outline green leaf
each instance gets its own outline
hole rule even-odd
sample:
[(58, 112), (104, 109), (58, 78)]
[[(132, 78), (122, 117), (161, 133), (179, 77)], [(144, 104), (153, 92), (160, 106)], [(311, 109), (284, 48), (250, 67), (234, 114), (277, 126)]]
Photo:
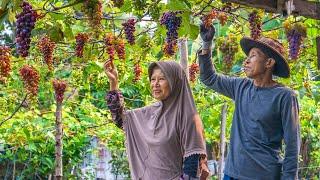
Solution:
[(170, 10), (177, 11), (175, 10), (190, 11), (190, 9), (186, 3), (182, 1), (178, 0), (170, 0), (168, 4), (167, 5), (167, 9)]
[(194, 40), (197, 39), (197, 38), (199, 34), (199, 26), (192, 24), (190, 24), (190, 31), (189, 35), (190, 39)]

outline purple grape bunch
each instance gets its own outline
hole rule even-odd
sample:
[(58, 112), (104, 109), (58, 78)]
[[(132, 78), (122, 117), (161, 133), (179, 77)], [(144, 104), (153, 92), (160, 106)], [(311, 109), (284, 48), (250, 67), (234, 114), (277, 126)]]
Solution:
[(32, 8), (32, 6), (27, 2), (25, 1), (24, 0), (20, 6), (23, 10), (21, 13), (16, 15), (17, 21), (16, 44), (18, 54), (23, 57), (27, 57), (30, 46), (31, 38), (30, 40), (31, 35), (31, 31), (34, 29), (36, 21), (38, 16), (36, 12)]
[(261, 17), (258, 13), (257, 11), (253, 11), (253, 12), (249, 14), (250, 32), (251, 30), (251, 38), (256, 39), (258, 39), (261, 35), (261, 31), (262, 31), (261, 27), (262, 25), (262, 21)]
[(182, 21), (182, 18), (176, 15), (180, 13), (181, 12), (174, 12), (168, 11), (170, 12), (165, 12), (160, 19), (160, 24), (166, 26), (167, 31), (166, 35), (167, 35), (164, 47), (164, 51), (166, 55), (172, 56), (176, 51), (177, 47), (178, 31)]
[(124, 28), (125, 33), (126, 37), (127, 40), (130, 45), (134, 45), (135, 43), (135, 38), (134, 34), (135, 30), (135, 23), (136, 23), (135, 19), (130, 19), (126, 22), (122, 23), (122, 25)]
[(298, 32), (294, 30), (292, 30), (287, 36), (287, 37), (289, 41), (289, 54), (292, 60), (293, 58), (294, 60), (298, 58), (300, 48), (302, 40), (302, 35)]

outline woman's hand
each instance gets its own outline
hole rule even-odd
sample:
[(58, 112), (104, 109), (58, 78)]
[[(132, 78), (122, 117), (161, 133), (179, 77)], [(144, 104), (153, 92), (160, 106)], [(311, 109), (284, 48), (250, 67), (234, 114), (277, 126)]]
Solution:
[(118, 73), (116, 69), (113, 64), (113, 62), (109, 61), (107, 62), (106, 62), (104, 66), (105, 68), (105, 72), (109, 80), (110, 86), (110, 91), (118, 90)]

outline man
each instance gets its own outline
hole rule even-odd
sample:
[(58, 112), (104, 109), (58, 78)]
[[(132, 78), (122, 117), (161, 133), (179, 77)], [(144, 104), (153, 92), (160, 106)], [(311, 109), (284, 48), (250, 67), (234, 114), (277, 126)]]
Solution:
[[(282, 44), (275, 40), (270, 38), (263, 37), (258, 40), (254, 40), (250, 38), (243, 38), (240, 42), (242, 49), (248, 57), (243, 63), (243, 67), (247, 78), (230, 77), (217, 74), (211, 62), (211, 47), (212, 41), (215, 31), (213, 25), (207, 29), (201, 24), (200, 33), (203, 43), (202, 49), (199, 54), (200, 74), (201, 81), (208, 87), (234, 100), (235, 106), (231, 131), (229, 152), (226, 160), (224, 172), (224, 179), (238, 179), (242, 180), (246, 179), (267, 180), (286, 179), (291, 180), (298, 178), (298, 159), (300, 143), (300, 129), (298, 113), (298, 104), (296, 95), (292, 90), (284, 86), (273, 80), (273, 75), (281, 77), (288, 78), (290, 74), (289, 66), (283, 56), (284, 52)], [(283, 159), (280, 155), (282, 144), (282, 140), (284, 140), (285, 146), (285, 154)]]

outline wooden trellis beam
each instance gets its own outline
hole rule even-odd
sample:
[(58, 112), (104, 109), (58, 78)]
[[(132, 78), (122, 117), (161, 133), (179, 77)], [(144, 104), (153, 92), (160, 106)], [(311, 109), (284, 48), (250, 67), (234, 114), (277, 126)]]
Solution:
[[(226, 3), (229, 2), (243, 5), (255, 8), (263, 9), (268, 12), (277, 13), (278, 13), (282, 14), (283, 12), (291, 14), (292, 13), (296, 15), (299, 15), (315, 19), (320, 19), (320, 3), (318, 2), (312, 2), (304, 0), (268, 0), (264, 1), (258, 0), (221, 0)], [(286, 3), (292, 5), (290, 9), (289, 10), (287, 5), (286, 7)]]

